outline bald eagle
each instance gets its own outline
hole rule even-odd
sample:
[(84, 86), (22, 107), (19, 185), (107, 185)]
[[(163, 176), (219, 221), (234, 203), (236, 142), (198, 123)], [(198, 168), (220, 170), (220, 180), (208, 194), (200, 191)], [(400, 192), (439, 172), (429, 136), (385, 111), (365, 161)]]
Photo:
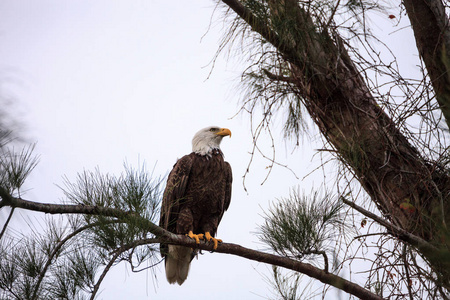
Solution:
[[(196, 133), (192, 141), (192, 153), (184, 156), (176, 162), (168, 177), (167, 183), (163, 197), (160, 220), (161, 227), (175, 234), (185, 234), (199, 243), (200, 238), (214, 243), (215, 250), (221, 240), (214, 238), (220, 221), (224, 213), (229, 207), (231, 196), (232, 172), (229, 163), (225, 161), (220, 146), (223, 137), (232, 135), (229, 129), (212, 126), (203, 129)], [(188, 275), (190, 264), (197, 252), (191, 248), (173, 245), (160, 244), (161, 255), (165, 258), (165, 271), (168, 282), (172, 284), (176, 282), (180, 285), (184, 282)]]

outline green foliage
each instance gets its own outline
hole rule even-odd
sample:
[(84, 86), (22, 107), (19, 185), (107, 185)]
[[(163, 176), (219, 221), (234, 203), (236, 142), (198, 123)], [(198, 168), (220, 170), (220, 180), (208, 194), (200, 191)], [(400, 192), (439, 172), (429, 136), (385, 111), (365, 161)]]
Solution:
[[(45, 232), (32, 230), (32, 234), (28, 237), (16, 231), (6, 231), (7, 222), (0, 236), (0, 299), (93, 299), (104, 276), (111, 267), (122, 261), (129, 262), (132, 271), (137, 271), (139, 265), (150, 260), (151, 265), (160, 258), (156, 255), (157, 249), (152, 242), (136, 246), (132, 243), (140, 240), (154, 237), (145, 225), (149, 222), (155, 223), (159, 215), (159, 208), (162, 190), (160, 178), (154, 179), (144, 166), (137, 169), (125, 165), (125, 171), (118, 176), (104, 175), (98, 169), (94, 172), (85, 171), (79, 174), (75, 183), (71, 183), (66, 178), (66, 187), (63, 191), (68, 201), (77, 205), (89, 205), (113, 208), (128, 213), (129, 218), (123, 219), (100, 216), (70, 216), (57, 222), (53, 217), (48, 217)], [(19, 189), (23, 184), (27, 176), (37, 164), (37, 159), (32, 156), (33, 145), (18, 154), (4, 146), (0, 153), (1, 187), (6, 187), (9, 192), (17, 192), (20, 198)]]
[(0, 288), (5, 290), (9, 290), (13, 288), (13, 283), (17, 280), (19, 273), (18, 266), (15, 261), (10, 255), (12, 251), (13, 246), (15, 246), (13, 242), (9, 239), (2, 243), (7, 244), (0, 247), (0, 257), (2, 258), (0, 264)]
[[(68, 202), (76, 205), (106, 207), (122, 211), (127, 218), (80, 215), (64, 216), (57, 222), (56, 217), (48, 217), (45, 230), (38, 230), (31, 224), (31, 233), (27, 235), (15, 230), (7, 230), (9, 221), (14, 215), (14, 209), (10, 210), (9, 216), (0, 233), (0, 299), (65, 299), (69, 300), (94, 298), (102, 279), (111, 267), (122, 261), (129, 262), (132, 271), (136, 271), (139, 265), (150, 260), (150, 265), (159, 259), (154, 242), (142, 243), (138, 246), (132, 243), (140, 240), (154, 238), (146, 226), (151, 222), (156, 223), (158, 217), (162, 190), (160, 178), (155, 178), (146, 170), (145, 166), (135, 169), (125, 164), (124, 172), (118, 176), (104, 175), (98, 169), (94, 172), (85, 171), (79, 174), (74, 184), (66, 178), (64, 193)], [(0, 129), (0, 187), (4, 190), (2, 197), (21, 197), (20, 190), (28, 176), (38, 163), (38, 158), (33, 155), (34, 145), (29, 146), (18, 152), (11, 145), (14, 140), (9, 133)], [(2, 208), (7, 199), (1, 199)]]
[(272, 205), (266, 215), (264, 224), (260, 228), (260, 239), (271, 247), (279, 255), (300, 259), (308, 255), (315, 254), (323, 254), (327, 251), (332, 249), (331, 245), (342, 232), (350, 233), (350, 227), (345, 223), (342, 212), (343, 208), (343, 204), (335, 200), (331, 200), (328, 195), (321, 197), (318, 192), (312, 193), (311, 197), (301, 196), (298, 191), (293, 190), (289, 198), (285, 199), (281, 199)]
[[(347, 224), (343, 203), (336, 199), (331, 198), (328, 194), (323, 195), (316, 191), (308, 195), (302, 194), (297, 190), (292, 190), (289, 197), (280, 199), (272, 204), (265, 216), (265, 222), (260, 228), (260, 239), (279, 255), (300, 260), (307, 260), (313, 264), (322, 266), (325, 272), (329, 272), (329, 264), (333, 263), (332, 272), (336, 272), (340, 268), (337, 256), (338, 246), (343, 238), (355, 233), (351, 224)], [(289, 300), (314, 298), (315, 294), (311, 281), (296, 272), (285, 271), (273, 266), (273, 277), (270, 281), (277, 295), (277, 299)], [(332, 261), (328, 262), (330, 257)]]
[(136, 213), (136, 217), (130, 217), (126, 223), (122, 222), (115, 222), (113, 217), (95, 216), (84, 215), (86, 224), (98, 223), (99, 225), (89, 229), (92, 233), (93, 243), (102, 248), (110, 251), (122, 245), (128, 244), (139, 238), (145, 238), (148, 234), (147, 229), (144, 225), (149, 221), (155, 223), (159, 215), (159, 208), (161, 196), (161, 179), (152, 179), (150, 175), (146, 172), (145, 167), (135, 170), (125, 164), (125, 172), (119, 176), (103, 175), (98, 169), (94, 172), (85, 171), (79, 174), (75, 183), (70, 183), (66, 178), (66, 188), (63, 189), (66, 196), (69, 201), (76, 204), (110, 207)]
[[(0, 253), (2, 254), (0, 262), (0, 296), (10, 299), (6, 295), (20, 295), (19, 299), (32, 299), (33, 292), (33, 288), (39, 274), (42, 270), (45, 262), (45, 256), (39, 246), (38, 241), (30, 238), (24, 238), (20, 240), (10, 239), (2, 239), (2, 241)], [(5, 291), (5, 295), (2, 295), (1, 290)]]
[[(97, 257), (95, 252), (88, 252), (86, 253), (79, 250), (76, 250), (68, 256), (67, 263), (69, 277), (71, 278), (70, 282), (73, 282), (82, 289), (87, 292), (92, 292), (93, 289), (96, 282), (95, 276), (98, 269), (101, 265), (101, 261), (99, 261)], [(82, 249), (81, 245), (77, 245), (78, 249)]]
[(38, 158), (33, 155), (33, 152), (35, 145), (30, 145), (32, 146), (24, 147), (18, 154), (13, 147), (0, 147), (0, 185), (9, 192), (18, 191), (25, 181), (28, 176), (31, 172), (36, 166), (38, 162)]
[(146, 169), (144, 164), (143, 168), (134, 169), (126, 164), (124, 166), (125, 171), (118, 177), (107, 174), (102, 174), (98, 169), (94, 172), (86, 171), (78, 175), (75, 183), (71, 183), (66, 177), (65, 187), (63, 190), (69, 202), (76, 204), (111, 207), (128, 211), (135, 212), (148, 219), (153, 220), (158, 214), (159, 199), (161, 191), (161, 178), (153, 179)]

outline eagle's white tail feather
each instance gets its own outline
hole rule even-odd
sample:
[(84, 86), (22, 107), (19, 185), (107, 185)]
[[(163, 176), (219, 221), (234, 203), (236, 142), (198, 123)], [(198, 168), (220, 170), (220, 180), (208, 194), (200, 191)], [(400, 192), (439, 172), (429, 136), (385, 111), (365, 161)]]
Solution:
[(181, 246), (169, 245), (168, 254), (166, 257), (165, 265), (166, 277), (169, 283), (173, 284), (176, 282), (180, 285), (185, 281), (188, 275), (191, 259), (192, 249)]

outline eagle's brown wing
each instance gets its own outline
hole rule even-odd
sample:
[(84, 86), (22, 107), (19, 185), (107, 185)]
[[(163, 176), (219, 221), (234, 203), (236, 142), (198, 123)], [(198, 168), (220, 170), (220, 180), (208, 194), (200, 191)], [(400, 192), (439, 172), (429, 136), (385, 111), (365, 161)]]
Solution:
[(231, 199), (232, 187), (232, 172), (230, 164), (228, 162), (224, 162), (225, 166), (225, 172), (224, 170), (226, 180), (225, 191), (225, 196), (223, 209), (220, 214), (220, 216), (218, 220), (218, 223), (220, 223), (224, 213), (228, 208), (230, 204)]
[[(171, 232), (176, 233), (176, 222), (180, 211), (180, 207), (184, 202), (185, 193), (189, 178), (190, 172), (192, 167), (193, 159), (190, 155), (186, 155), (177, 161), (174, 166), (168, 177), (167, 184), (164, 193), (161, 208), (161, 212), (159, 226)], [(161, 244), (160, 248), (162, 257), (167, 253), (167, 245)]]

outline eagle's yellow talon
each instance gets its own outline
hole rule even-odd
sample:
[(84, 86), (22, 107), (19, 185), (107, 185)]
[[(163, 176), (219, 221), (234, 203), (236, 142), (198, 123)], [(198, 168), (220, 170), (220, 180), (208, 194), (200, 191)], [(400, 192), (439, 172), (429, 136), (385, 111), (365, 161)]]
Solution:
[(222, 240), (221, 239), (217, 239), (211, 236), (209, 232), (206, 232), (205, 234), (205, 238), (208, 242), (212, 240), (214, 244), (213, 249), (214, 250), (216, 250), (218, 246), (218, 243), (222, 243)]
[(193, 239), (195, 239), (196, 243), (198, 244), (200, 243), (200, 239), (204, 239), (204, 235), (202, 234), (193, 234), (192, 230), (191, 232), (190, 230), (188, 234), (185, 235)]

